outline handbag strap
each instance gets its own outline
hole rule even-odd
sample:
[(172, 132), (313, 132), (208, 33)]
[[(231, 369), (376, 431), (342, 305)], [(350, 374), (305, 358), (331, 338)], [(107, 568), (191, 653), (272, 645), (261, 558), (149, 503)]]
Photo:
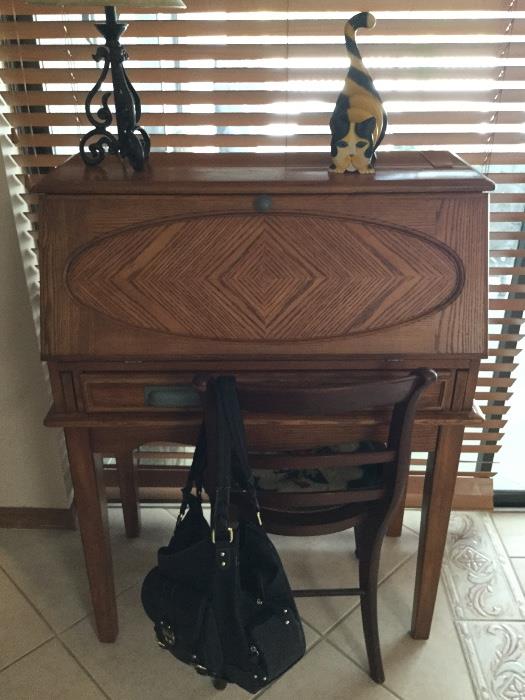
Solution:
[(232, 473), (235, 479), (247, 493), (249, 498), (258, 511), (259, 507), (254, 477), (249, 464), (245, 429), (238, 397), (235, 376), (223, 376), (216, 379), (216, 386), (219, 390), (218, 395), (222, 402), (222, 406), (230, 434), (232, 445), (232, 455), (234, 459), (232, 463)]
[(182, 490), (182, 499), (178, 519), (179, 522), (184, 515), (188, 506), (193, 488), (196, 488), (196, 496), (201, 503), (202, 501), (202, 493), (204, 473), (206, 466), (206, 434), (204, 421), (200, 427), (196, 445), (191, 465), (186, 483)]
[[(229, 521), (229, 509), (232, 477), (238, 483), (260, 523), (259, 507), (253, 475), (249, 466), (244, 426), (237, 394), (235, 378), (231, 376), (221, 376), (214, 379), (210, 379), (207, 384), (205, 418), (210, 458), (210, 466), (215, 466), (217, 480), (212, 531), (217, 542), (231, 539)], [(211, 460), (216, 460), (214, 465)]]

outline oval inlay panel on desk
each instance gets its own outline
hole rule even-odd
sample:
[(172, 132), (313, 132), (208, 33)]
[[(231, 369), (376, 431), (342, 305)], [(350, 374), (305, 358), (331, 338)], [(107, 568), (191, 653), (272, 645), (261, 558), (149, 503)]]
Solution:
[(378, 330), (412, 321), (442, 309), (456, 298), (464, 284), (462, 263), (449, 247), (410, 230), (379, 223), (365, 222), (344, 217), (293, 213), (255, 214), (248, 213), (185, 217), (129, 229), (101, 238), (76, 253), (67, 270), (67, 286), (77, 301), (123, 323), (185, 337), (233, 340), (290, 340), (329, 339)]

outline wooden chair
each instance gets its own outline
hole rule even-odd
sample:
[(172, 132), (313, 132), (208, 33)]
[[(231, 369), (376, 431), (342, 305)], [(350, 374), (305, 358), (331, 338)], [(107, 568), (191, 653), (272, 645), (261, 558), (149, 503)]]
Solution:
[[(377, 610), (377, 582), (381, 547), (390, 518), (395, 514), (404, 495), (409, 471), (411, 435), (417, 401), (422, 392), (438, 377), (433, 370), (421, 369), (405, 377), (348, 385), (299, 387), (237, 384), (242, 413), (282, 415), (304, 418), (312, 416), (341, 416), (352, 412), (387, 407), (392, 408), (388, 438), (384, 448), (372, 451), (360, 450), (345, 454), (310, 454), (298, 451), (275, 454), (276, 445), (269, 442), (264, 450), (250, 456), (251, 469), (260, 470), (343, 468), (353, 466), (381, 465), (379, 482), (368, 488), (317, 492), (258, 492), (264, 528), (269, 532), (284, 535), (313, 535), (331, 533), (354, 527), (359, 568), (359, 588), (293, 591), (296, 596), (360, 595), (363, 627), (371, 678), (380, 684), (385, 680), (379, 642)], [(195, 385), (202, 391), (206, 379), (198, 377)]]
[[(384, 448), (373, 451), (368, 449), (336, 454), (312, 454), (313, 450), (277, 452), (281, 446), (269, 440), (267, 444), (258, 444), (257, 453), (250, 453), (250, 466), (255, 470), (343, 468), (353, 466), (382, 465), (382, 481), (369, 488), (332, 491), (260, 492), (259, 497), (264, 526), (268, 532), (283, 535), (306, 536), (331, 533), (354, 527), (359, 568), (359, 586), (355, 588), (293, 591), (297, 597), (360, 595), (362, 619), (371, 677), (378, 683), (385, 681), (379, 643), (377, 611), (377, 583), (381, 547), (388, 525), (401, 520), (408, 476), (411, 448), (411, 435), (418, 398), (437, 377), (433, 370), (423, 369), (399, 378), (341, 385), (297, 386), (261, 384), (253, 385), (237, 382), (241, 410), (248, 413), (301, 418), (338, 416), (378, 409), (391, 409), (388, 437)], [(138, 486), (136, 470), (131, 454), (131, 443), (138, 442), (138, 438), (132, 435), (130, 444), (116, 458), (127, 535), (135, 538), (139, 533)], [(205, 389), (207, 376), (199, 375), (193, 380), (198, 392)], [(326, 446), (329, 441), (319, 432), (318, 446)], [(213, 483), (207, 483), (207, 492), (214, 493)]]

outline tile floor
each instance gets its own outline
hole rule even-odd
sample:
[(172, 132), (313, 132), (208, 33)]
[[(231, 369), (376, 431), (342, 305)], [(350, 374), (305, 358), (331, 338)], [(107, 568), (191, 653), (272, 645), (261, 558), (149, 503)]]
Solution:
[[(452, 517), (446, 556), (431, 637), (427, 642), (412, 640), (407, 633), (409, 627), (419, 523), (419, 511), (407, 511), (402, 538), (385, 541), (381, 565), (380, 626), (387, 681), (378, 687), (368, 677), (357, 598), (300, 599), (299, 606), (306, 630), (308, 652), (304, 659), (263, 693), (265, 700), (335, 700), (346, 698), (369, 700), (407, 699), (442, 700), (494, 699), (515, 700), (525, 699), (525, 513), (456, 513)], [(120, 637), (114, 645), (99, 644), (94, 633), (78, 532), (23, 530), (0, 530), (0, 699), (5, 700), (76, 700), (108, 698), (116, 700), (248, 698), (248, 694), (233, 686), (218, 694), (209, 681), (158, 648), (139, 601), (141, 579), (154, 563), (156, 548), (168, 539), (175, 522), (173, 509), (143, 508), (143, 534), (137, 541), (125, 539), (120, 508), (109, 509), (120, 621)], [(274, 538), (294, 587), (349, 585), (348, 578), (356, 575), (352, 532), (316, 538)]]

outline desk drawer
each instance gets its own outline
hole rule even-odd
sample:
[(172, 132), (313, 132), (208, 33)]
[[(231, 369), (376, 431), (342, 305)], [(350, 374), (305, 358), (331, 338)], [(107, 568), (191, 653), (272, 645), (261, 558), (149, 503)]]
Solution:
[[(196, 373), (168, 372), (149, 373), (145, 372), (89, 372), (80, 374), (79, 380), (83, 409), (88, 413), (113, 412), (131, 412), (200, 411), (199, 396), (192, 386), (192, 380)], [(378, 370), (350, 370), (334, 372), (252, 372), (248, 371), (236, 373), (238, 381), (253, 383), (262, 382), (279, 383), (283, 382), (306, 385), (320, 381), (332, 384), (337, 383), (366, 381), (378, 376)], [(430, 410), (445, 409), (449, 407), (453, 388), (454, 371), (449, 370), (438, 371), (438, 381), (429, 388), (421, 400), (420, 408)], [(404, 375), (408, 372), (385, 370), (379, 373), (386, 378)]]

